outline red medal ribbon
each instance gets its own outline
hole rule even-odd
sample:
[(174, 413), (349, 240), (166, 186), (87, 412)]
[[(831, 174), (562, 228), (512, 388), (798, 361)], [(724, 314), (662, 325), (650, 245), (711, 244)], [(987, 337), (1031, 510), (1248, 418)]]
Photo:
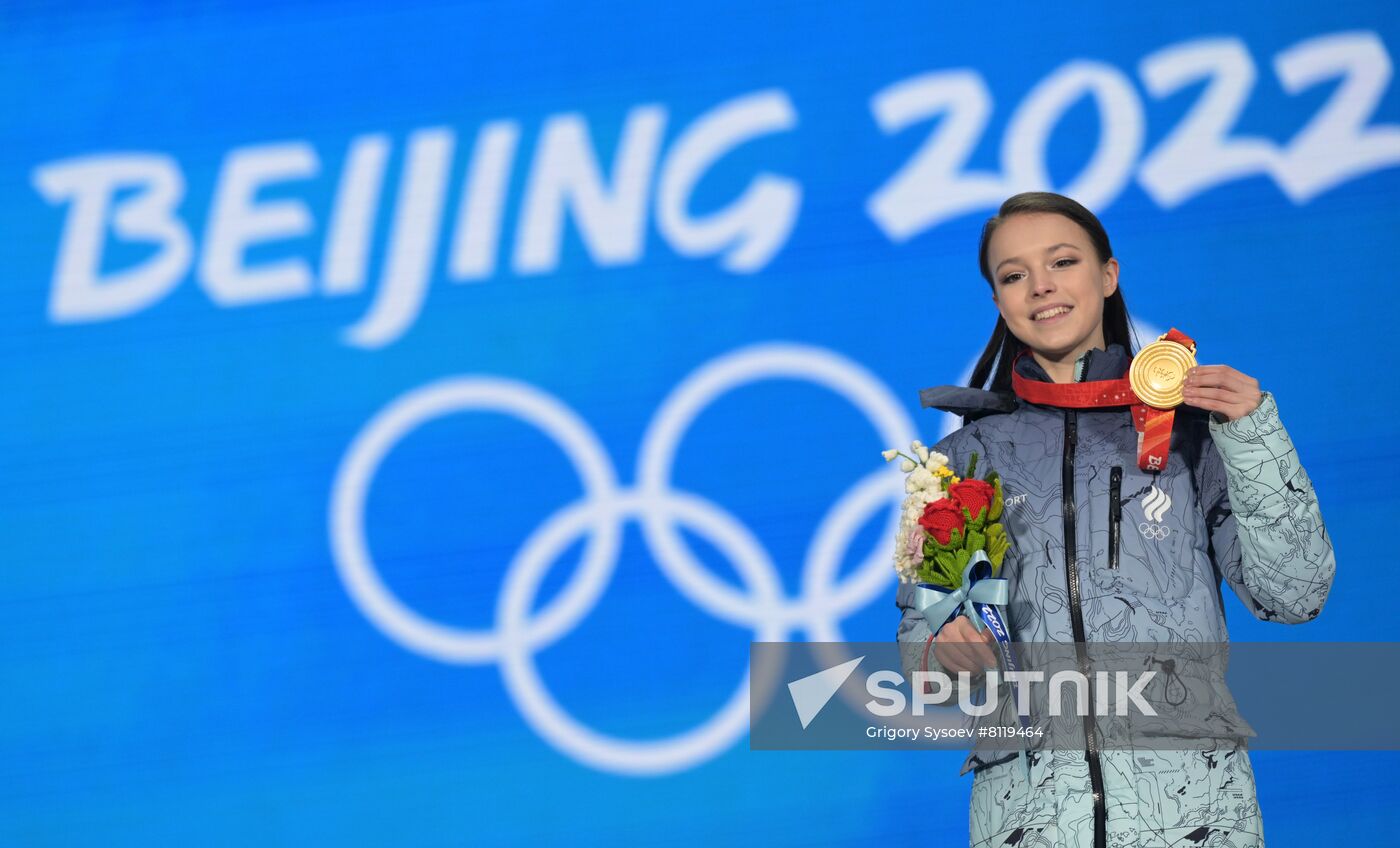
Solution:
[[(1169, 455), (1170, 442), (1175, 410), (1152, 407), (1142, 402), (1133, 390), (1128, 378), (1060, 384), (1028, 379), (1021, 375), (1013, 362), (1012, 383), (1015, 394), (1027, 402), (1064, 408), (1099, 408), (1131, 405), (1134, 426), (1138, 437), (1138, 465), (1141, 470), (1155, 473), (1165, 469)], [(1173, 327), (1163, 338), (1193, 348), (1195, 341)], [(1027, 350), (1019, 354), (1017, 359), (1027, 354)]]

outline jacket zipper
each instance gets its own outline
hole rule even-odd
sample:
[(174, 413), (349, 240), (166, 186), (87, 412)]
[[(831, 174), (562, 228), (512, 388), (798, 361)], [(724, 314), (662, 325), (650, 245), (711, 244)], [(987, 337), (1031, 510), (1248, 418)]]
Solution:
[[(1062, 477), (1064, 543), (1067, 589), (1069, 597), (1072, 629), (1078, 663), (1082, 671), (1088, 674), (1088, 665), (1076, 549), (1074, 486), (1074, 463), (1077, 440), (1077, 412), (1066, 408)], [(1106, 805), (1101, 765), (1094, 723), (1095, 710), (1092, 691), (1088, 691), (1084, 723), (1086, 746), (1085, 757), (1088, 765), (1094, 806), (1094, 848), (1106, 848)]]
[(1109, 503), (1110, 510), (1108, 536), (1109, 540), (1109, 569), (1116, 570), (1119, 566), (1120, 528), (1121, 518), (1121, 492), (1122, 468), (1116, 466), (1111, 469)]

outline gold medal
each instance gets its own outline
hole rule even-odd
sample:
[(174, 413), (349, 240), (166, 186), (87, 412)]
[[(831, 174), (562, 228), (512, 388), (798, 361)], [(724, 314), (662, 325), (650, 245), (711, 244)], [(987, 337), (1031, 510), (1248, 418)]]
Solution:
[(1194, 344), (1189, 348), (1178, 342), (1166, 339), (1165, 335), (1145, 347), (1132, 360), (1129, 373), (1129, 382), (1134, 392), (1143, 403), (1159, 409), (1170, 409), (1182, 403), (1184, 382), (1187, 371), (1196, 365)]

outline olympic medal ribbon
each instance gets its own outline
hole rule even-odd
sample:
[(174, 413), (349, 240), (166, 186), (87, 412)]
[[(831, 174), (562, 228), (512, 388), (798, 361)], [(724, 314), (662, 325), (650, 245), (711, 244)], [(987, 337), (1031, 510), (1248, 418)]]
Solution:
[(1133, 408), (1133, 417), (1137, 438), (1138, 462), (1140, 470), (1153, 473), (1162, 471), (1166, 466), (1170, 451), (1170, 443), (1175, 413), (1174, 409), (1159, 409), (1143, 404), (1135, 404)]
[[(1183, 402), (1183, 390), (1186, 373), (1196, 365), (1194, 339), (1173, 327), (1168, 332), (1141, 350), (1130, 363), (1128, 375), (1120, 379), (1061, 384), (1032, 380), (1022, 376), (1013, 364), (1012, 373), (1013, 392), (1028, 403), (1074, 409), (1130, 406), (1137, 439), (1138, 467), (1145, 472), (1156, 473), (1165, 469), (1168, 461), (1175, 408)], [(1025, 349), (1016, 359), (1030, 352)]]

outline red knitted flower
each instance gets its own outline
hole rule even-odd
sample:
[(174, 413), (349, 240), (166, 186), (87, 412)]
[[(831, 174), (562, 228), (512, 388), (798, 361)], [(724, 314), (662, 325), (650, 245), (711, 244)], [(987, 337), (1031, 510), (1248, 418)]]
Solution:
[(929, 503), (918, 522), (926, 531), (931, 536), (942, 545), (949, 544), (953, 530), (965, 531), (965, 521), (960, 507), (950, 499), (942, 498)]
[(980, 510), (989, 508), (995, 496), (995, 488), (984, 480), (968, 479), (953, 485), (949, 488), (949, 497), (960, 508), (966, 508), (973, 519), (977, 518)]

